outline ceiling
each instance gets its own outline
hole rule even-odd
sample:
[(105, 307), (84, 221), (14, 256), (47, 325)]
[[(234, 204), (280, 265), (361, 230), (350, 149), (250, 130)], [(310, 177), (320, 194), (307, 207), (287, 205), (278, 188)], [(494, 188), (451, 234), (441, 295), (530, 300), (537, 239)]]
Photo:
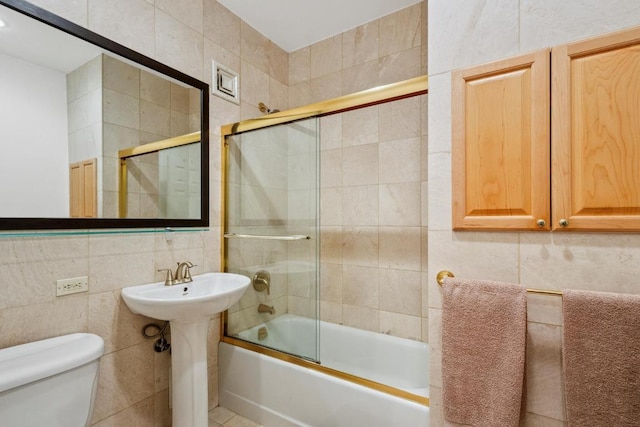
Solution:
[(254, 28), (287, 52), (291, 52), (310, 45), (417, 3), (423, 0), (217, 0), (223, 5), (237, 15)]

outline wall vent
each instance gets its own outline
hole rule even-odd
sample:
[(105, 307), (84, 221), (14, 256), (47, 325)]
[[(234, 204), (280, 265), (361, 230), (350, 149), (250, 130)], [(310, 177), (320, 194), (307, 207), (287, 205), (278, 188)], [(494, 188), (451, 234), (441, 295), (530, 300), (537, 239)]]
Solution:
[(212, 60), (212, 93), (217, 96), (232, 102), (236, 104), (240, 104), (239, 83), (239, 74), (227, 67)]

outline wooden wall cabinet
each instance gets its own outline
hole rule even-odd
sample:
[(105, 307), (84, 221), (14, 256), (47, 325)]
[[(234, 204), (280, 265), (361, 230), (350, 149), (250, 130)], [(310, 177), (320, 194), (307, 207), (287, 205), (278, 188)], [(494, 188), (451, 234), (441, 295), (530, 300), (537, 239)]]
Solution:
[(70, 185), (70, 217), (75, 218), (93, 218), (97, 217), (97, 159), (91, 159), (71, 164), (69, 167)]
[(640, 28), (637, 28), (462, 70), (453, 73), (452, 100), (452, 140), (453, 230), (549, 230), (640, 231)]

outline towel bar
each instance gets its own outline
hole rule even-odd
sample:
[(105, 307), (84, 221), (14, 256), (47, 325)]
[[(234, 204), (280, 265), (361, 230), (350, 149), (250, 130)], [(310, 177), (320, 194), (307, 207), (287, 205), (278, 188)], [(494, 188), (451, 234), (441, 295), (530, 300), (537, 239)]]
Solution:
[[(545, 295), (558, 296), (563, 296), (561, 291), (550, 290), (538, 289), (533, 289), (527, 288), (527, 292), (529, 293)], [(436, 275), (437, 283), (442, 286), (444, 279), (448, 277), (455, 277), (452, 272), (446, 270), (442, 270)]]

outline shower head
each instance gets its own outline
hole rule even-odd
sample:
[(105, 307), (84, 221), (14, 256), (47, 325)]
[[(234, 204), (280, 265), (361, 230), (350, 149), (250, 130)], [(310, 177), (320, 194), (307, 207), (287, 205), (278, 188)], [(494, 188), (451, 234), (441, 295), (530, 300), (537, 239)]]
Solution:
[(260, 102), (258, 105), (259, 110), (263, 113), (268, 114), (276, 113), (280, 111), (281, 110), (275, 109), (269, 109), (264, 103)]

